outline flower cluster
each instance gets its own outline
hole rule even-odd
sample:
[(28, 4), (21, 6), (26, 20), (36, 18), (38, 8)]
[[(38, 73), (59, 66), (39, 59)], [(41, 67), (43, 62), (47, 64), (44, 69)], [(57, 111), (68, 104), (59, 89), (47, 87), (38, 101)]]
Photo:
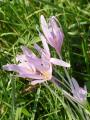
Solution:
[[(42, 14), (40, 18), (41, 26), (43, 33), (40, 33), (39, 31), (39, 36), (42, 42), (42, 44), (43, 48), (38, 45), (39, 44), (34, 44), (34, 49), (38, 51), (40, 57), (36, 56), (32, 51), (33, 50), (28, 49), (26, 46), (22, 46), (21, 48), (23, 52), (22, 54), (16, 56), (16, 58), (17, 64), (8, 64), (3, 66), (3, 69), (8, 71), (12, 71), (16, 72), (18, 77), (27, 78), (30, 80), (31, 84), (32, 85), (39, 84), (44, 82), (48, 80), (50, 80), (54, 81), (55, 77), (52, 74), (52, 69), (53, 65), (57, 65), (65, 67), (70, 67), (70, 64), (65, 62), (61, 59), (53, 58), (51, 57), (50, 50), (48, 44), (52, 46), (56, 51), (58, 55), (61, 51), (62, 43), (63, 43), (64, 35), (61, 28), (59, 26), (58, 28), (57, 20), (54, 16), (50, 18), (48, 24), (46, 21), (43, 15)], [(73, 78), (72, 77), (70, 84), (71, 89), (74, 99), (82, 103), (82, 102), (86, 101), (87, 95), (87, 91), (86, 87), (82, 88), (78, 85), (77, 81)], [(67, 94), (66, 91), (65, 93)]]
[(48, 45), (49, 43), (54, 49), (55, 47), (56, 53), (57, 51), (58, 55), (61, 50), (62, 45), (64, 36), (62, 30), (58, 27), (56, 18), (55, 17), (51, 17), (49, 21), (49, 23), (47, 23), (43, 15), (41, 15), (40, 22), (41, 20), (41, 25), (43, 33), (39, 33), (40, 38), (42, 42), (43, 48), (42, 48), (37, 44), (34, 45), (34, 47), (38, 52), (40, 55), (40, 57), (36, 56), (31, 50), (24, 46), (21, 47), (23, 54), (19, 55), (16, 56), (16, 62), (17, 60), (18, 64), (8, 64), (3, 66), (3, 69), (9, 71), (14, 71), (18, 74), (16, 75), (23, 78), (27, 78), (31, 80), (31, 84), (34, 85), (38, 83), (40, 83), (44, 82), (48, 80), (52, 80), (53, 79), (52, 74), (52, 68), (53, 64), (65, 67), (70, 67), (70, 64), (65, 62), (62, 60), (56, 58), (52, 58), (50, 54), (50, 51)]

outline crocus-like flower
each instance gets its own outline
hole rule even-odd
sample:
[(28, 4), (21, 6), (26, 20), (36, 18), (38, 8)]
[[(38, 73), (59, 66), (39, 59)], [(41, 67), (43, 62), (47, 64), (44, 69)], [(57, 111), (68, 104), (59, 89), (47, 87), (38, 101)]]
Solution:
[(42, 41), (43, 47), (44, 48), (42, 48), (36, 44), (34, 45), (36, 46), (34, 46), (36, 50), (40, 53), (41, 57), (41, 58), (38, 57), (31, 51), (26, 47), (23, 46), (22, 48), (23, 54), (19, 55), (17, 55), (16, 60), (18, 62), (20, 62), (16, 65), (17, 64), (8, 64), (3, 66), (3, 68), (4, 70), (13, 71), (17, 72), (19, 77), (33, 79), (31, 82), (32, 85), (36, 85), (34, 84), (45, 82), (47, 80), (51, 80), (52, 78), (52, 64), (58, 65), (66, 67), (70, 67), (70, 64), (67, 63), (61, 60), (55, 58), (51, 58), (50, 55), (50, 53), (48, 45), (45, 38), (41, 33), (40, 36), (40, 37)]
[(87, 100), (87, 90), (85, 85), (84, 88), (80, 87), (76, 80), (73, 78), (72, 78), (71, 82), (70, 85), (71, 83), (71, 88), (73, 96), (78, 102), (83, 103)]
[(41, 23), (41, 27), (44, 34), (46, 38), (48, 43), (54, 48), (55, 48), (57, 53), (58, 53), (58, 55), (61, 50), (62, 45), (64, 37), (64, 35), (61, 28), (59, 26), (58, 28), (57, 21), (57, 20), (54, 16), (50, 18), (49, 23), (47, 23), (43, 15), (42, 14), (40, 19)]
[[(13, 71), (17, 72), (19, 77), (26, 78), (31, 79), (29, 78), (34, 79), (31, 82), (32, 85), (34, 85), (38, 83), (41, 83), (47, 80), (51, 80), (52, 78), (52, 64), (53, 64), (65, 67), (70, 67), (70, 64), (67, 63), (62, 60), (54, 58), (51, 58), (51, 57), (48, 45), (46, 41), (48, 40), (49, 43), (54, 47), (55, 47), (56, 50), (59, 54), (59, 50), (60, 51), (63, 40), (63, 34), (58, 26), (57, 27), (56, 21), (54, 17), (52, 17), (49, 24), (51, 25), (48, 26), (43, 16), (41, 16), (41, 23), (43, 30), (44, 34), (45, 32), (45, 38), (44, 35), (40, 33), (40, 37), (43, 45), (43, 48), (42, 48), (36, 44), (35, 44), (34, 48), (38, 51), (41, 57), (37, 57), (33, 52), (26, 47), (23, 46), (22, 48), (23, 54), (19, 55), (17, 55), (16, 60), (19, 63), (17, 64), (8, 64), (3, 66), (3, 68), (4, 70)], [(44, 27), (45, 25), (45, 29)], [(51, 30), (53, 31), (50, 31)]]
[(29, 78), (33, 79), (31, 82), (32, 85), (36, 85), (35, 84), (43, 82), (47, 80), (50, 80), (52, 76), (52, 67), (50, 62), (47, 62), (47, 60), (42, 61), (44, 60), (40, 58), (39, 58), (31, 51), (27, 48), (23, 46), (22, 48), (23, 52), (23, 54), (21, 55), (17, 55), (16, 60), (18, 62), (20, 62), (16, 65), (17, 64), (8, 64), (3, 66), (3, 68), (4, 70), (13, 71), (17, 72), (19, 77), (26, 78), (31, 79)]

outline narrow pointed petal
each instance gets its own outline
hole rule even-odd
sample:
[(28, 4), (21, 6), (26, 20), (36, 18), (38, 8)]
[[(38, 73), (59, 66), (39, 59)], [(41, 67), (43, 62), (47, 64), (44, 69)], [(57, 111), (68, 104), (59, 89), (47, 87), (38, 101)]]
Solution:
[(42, 60), (47, 59), (51, 58), (50, 57), (48, 53), (42, 48), (38, 45), (36, 44), (35, 43), (34, 47), (39, 53), (41, 57)]
[(74, 97), (75, 97), (79, 98), (80, 94), (79, 96), (79, 90), (80, 88), (77, 82), (73, 77), (71, 80), (70, 86), (71, 84), (71, 89)]
[(46, 38), (51, 46), (53, 46), (53, 35), (52, 37), (51, 33), (48, 28), (48, 25), (43, 15), (42, 14), (40, 18), (41, 26), (42, 30)]
[(36, 71), (35, 66), (31, 63), (25, 62), (21, 62), (23, 63), (19, 63), (18, 66), (21, 70), (22, 68), (23, 73), (30, 73), (34, 74)]
[(35, 74), (36, 72), (36, 70), (34, 66), (32, 65), (34, 64), (30, 64), (28, 63), (25, 62), (21, 63), (17, 64), (19, 65), (12, 64), (8, 64), (3, 66), (3, 68), (4, 70), (17, 72), (19, 74)]
[(47, 81), (45, 80), (33, 80), (35, 81), (31, 81), (31, 85), (34, 85), (39, 84)]
[(70, 67), (70, 64), (66, 62), (65, 62), (62, 60), (54, 58), (51, 58), (50, 61), (51, 63), (57, 65), (65, 67)]
[(72, 79), (72, 84), (75, 90), (75, 91), (79, 91), (79, 87), (80, 88), (78, 83), (77, 82), (73, 77)]
[(50, 56), (50, 51), (48, 45), (44, 36), (40, 33), (39, 34), (39, 35), (41, 39), (43, 46), (45, 51), (47, 52), (48, 56)]
[(42, 79), (44, 78), (40, 75), (34, 74), (28, 74), (22, 73), (24, 74), (20, 73), (18, 76), (23, 78), (27, 78), (38, 79)]
[(43, 15), (41, 15), (40, 19), (41, 25), (43, 32), (44, 33), (47, 38), (49, 34), (50, 38), (51, 36), (48, 29), (48, 25)]
[(84, 89), (86, 92), (87, 94), (87, 89), (86, 85), (84, 85)]
[(53, 16), (50, 20), (50, 22), (52, 26), (54, 34), (57, 38), (58, 42), (62, 44), (63, 42), (64, 36), (61, 26), (60, 27), (57, 25), (57, 21), (59, 21), (54, 17)]
[(17, 55), (16, 57), (16, 61), (18, 62), (21, 61), (19, 62), (23, 62), (27, 61), (27, 60), (24, 54), (20, 55)]
[(21, 47), (21, 48), (24, 54), (25, 55), (29, 57), (36, 58), (36, 56), (31, 50), (24, 46)]
[(17, 65), (13, 64), (6, 64), (8, 65), (3, 65), (2, 69), (3, 67), (3, 70), (12, 71), (18, 72), (20, 69)]
[(62, 45), (64, 37), (64, 35), (61, 28), (59, 27), (58, 27), (57, 23), (57, 19), (54, 17), (52, 17), (49, 22), (50, 26), (52, 27), (53, 39), (54, 48), (55, 48), (58, 54), (61, 50)]
[[(47, 67), (48, 66), (49, 66), (50, 61), (49, 63), (50, 57), (50, 53), (46, 53), (48, 52), (44, 50), (46, 49), (43, 49), (39, 46), (36, 44), (35, 43), (34, 47), (39, 53), (41, 57), (41, 64), (38, 65), (40, 65), (39, 69), (40, 68), (42, 67), (46, 69)], [(42, 70), (41, 69), (41, 71), (42, 71)]]
[(44, 28), (48, 29), (48, 25), (43, 15), (40, 16), (41, 27), (44, 29)]
[(38, 44), (34, 44), (34, 48), (38, 51), (40, 55), (42, 54), (43, 50)]
[(28, 55), (32, 53), (26, 46), (21, 46), (21, 48), (24, 54), (28, 54)]

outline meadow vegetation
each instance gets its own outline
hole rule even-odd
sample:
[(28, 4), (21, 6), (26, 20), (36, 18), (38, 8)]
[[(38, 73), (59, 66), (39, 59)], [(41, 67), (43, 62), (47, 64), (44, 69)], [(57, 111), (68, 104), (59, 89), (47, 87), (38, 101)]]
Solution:
[[(0, 120), (89, 120), (90, 118), (90, 61), (90, 5), (89, 0), (31, 0), (0, 0)], [(47, 21), (48, 21), (51, 16), (55, 16), (58, 20), (62, 28), (64, 35), (64, 39), (61, 51), (61, 55), (63, 60), (70, 63), (71, 67), (66, 69), (62, 67), (56, 66), (53, 67), (53, 75), (59, 80), (56, 82), (48, 81), (44, 83), (35, 85), (35, 86), (30, 85), (29, 80), (23, 79), (16, 76), (15, 72), (9, 72), (2, 70), (2, 66), (6, 64), (16, 63), (16, 55), (22, 53), (21, 48), (22, 45), (26, 46), (31, 49), (37, 54), (34, 48), (34, 42), (41, 46), (41, 41), (39, 37), (38, 29), (42, 31), (40, 23), (40, 15), (44, 15)], [(79, 84), (79, 86), (84, 87), (85, 84), (87, 88), (87, 101), (84, 103), (80, 103), (80, 101), (76, 101), (69, 92), (70, 90), (70, 82), (71, 78), (73, 79), (75, 78)], [(49, 46), (51, 52), (51, 56), (56, 58), (60, 58), (56, 53), (55, 49)]]

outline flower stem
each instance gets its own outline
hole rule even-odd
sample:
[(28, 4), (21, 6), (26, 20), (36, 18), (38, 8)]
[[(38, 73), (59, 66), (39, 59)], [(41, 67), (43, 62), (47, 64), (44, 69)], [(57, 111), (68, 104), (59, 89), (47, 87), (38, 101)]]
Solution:
[[(64, 71), (69, 82), (70, 83), (71, 83), (71, 79), (65, 67), (63, 67)], [(58, 55), (61, 60), (62, 58), (60, 54), (59, 53)]]

